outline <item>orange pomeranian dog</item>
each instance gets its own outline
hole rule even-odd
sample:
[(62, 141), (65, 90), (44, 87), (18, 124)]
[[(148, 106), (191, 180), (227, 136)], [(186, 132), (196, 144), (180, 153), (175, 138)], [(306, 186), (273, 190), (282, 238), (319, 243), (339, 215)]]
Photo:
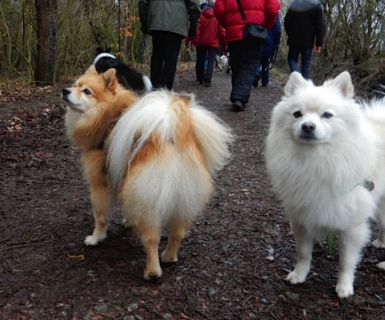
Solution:
[(117, 196), (123, 207), (125, 223), (135, 228), (139, 234), (147, 255), (147, 260), (143, 278), (148, 279), (162, 276), (162, 272), (159, 261), (158, 248), (162, 227), (169, 228), (168, 244), (161, 255), (162, 262), (176, 262), (180, 242), (194, 219), (201, 211), (212, 195), (214, 188), (212, 176), (226, 164), (230, 157), (229, 148), (233, 139), (232, 131), (213, 114), (199, 105), (192, 95), (181, 95), (167, 91), (155, 91), (140, 98), (134, 93), (120, 86), (114, 69), (110, 69), (99, 75), (92, 65), (75, 83), (73, 87), (63, 89), (62, 96), (68, 106), (65, 121), (68, 135), (76, 146), (81, 149), (81, 161), (90, 187), (95, 225), (93, 234), (85, 238), (86, 245), (96, 245), (105, 238), (111, 211), (113, 198)]

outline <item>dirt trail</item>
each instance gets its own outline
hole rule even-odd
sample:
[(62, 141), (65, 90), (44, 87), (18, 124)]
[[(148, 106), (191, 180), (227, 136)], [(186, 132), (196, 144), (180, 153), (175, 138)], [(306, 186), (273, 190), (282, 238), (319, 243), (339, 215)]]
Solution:
[[(339, 301), (334, 291), (337, 273), (338, 239), (332, 255), (328, 255), (325, 247), (315, 246), (312, 268), (307, 282), (300, 285), (289, 285), (283, 279), (295, 262), (295, 243), (287, 220), (282, 215), (282, 208), (272, 192), (265, 171), (263, 151), (271, 110), (281, 97), (286, 76), (272, 75), (270, 86), (254, 88), (246, 112), (231, 113), (229, 98), (230, 76), (224, 72), (215, 71), (212, 87), (208, 88), (196, 85), (194, 71), (180, 67), (174, 89), (196, 94), (197, 99), (231, 126), (237, 136), (232, 161), (217, 177), (217, 193), (191, 229), (182, 244), (178, 264), (163, 267), (164, 275), (156, 284), (141, 279), (146, 257), (137, 236), (122, 226), (117, 208), (106, 240), (98, 247), (86, 247), (82, 241), (94, 228), (88, 191), (81, 174), (78, 151), (71, 146), (65, 135), (63, 120), (64, 109), (60, 97), (60, 87), (49, 93), (37, 93), (31, 98), (0, 104), (0, 319), (122, 319), (126, 320), (173, 319), (385, 319), (385, 306), (384, 274), (375, 267), (375, 263), (385, 259), (385, 251), (366, 247), (363, 260), (358, 269), (355, 284), (355, 297)], [(162, 236), (161, 249), (165, 246), (166, 238)]]

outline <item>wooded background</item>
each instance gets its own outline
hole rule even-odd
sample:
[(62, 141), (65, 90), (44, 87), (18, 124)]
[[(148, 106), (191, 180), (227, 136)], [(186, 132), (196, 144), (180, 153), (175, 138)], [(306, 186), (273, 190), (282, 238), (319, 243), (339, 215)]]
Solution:
[[(39, 85), (52, 84), (81, 74), (90, 64), (95, 56), (96, 48), (108, 49), (134, 67), (140, 64), (148, 69), (151, 41), (141, 33), (138, 15), (137, 0), (67, 0), (0, 0), (0, 81), (21, 80)], [(364, 86), (372, 86), (377, 83), (385, 83), (385, 0), (322, 0), (325, 18), (325, 41), (321, 54), (313, 59), (315, 71), (311, 72), (321, 79), (333, 76), (335, 71), (348, 70), (354, 74)], [(278, 55), (277, 66), (286, 66), (286, 35), (283, 28), (282, 37), (282, 46)], [(282, 21), (291, 0), (282, 0), (281, 17)], [(182, 59), (189, 55), (183, 55), (184, 48), (182, 48)]]

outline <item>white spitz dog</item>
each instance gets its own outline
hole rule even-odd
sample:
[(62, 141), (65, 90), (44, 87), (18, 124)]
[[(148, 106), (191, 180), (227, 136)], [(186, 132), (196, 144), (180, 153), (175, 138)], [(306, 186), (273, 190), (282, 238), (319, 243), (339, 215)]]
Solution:
[[(354, 294), (353, 286), (355, 269), (360, 259), (362, 250), (369, 240), (370, 236), (369, 219), (375, 216), (376, 207), (380, 213), (377, 215), (380, 232), (377, 239), (371, 244), (376, 247), (385, 247), (385, 100), (375, 100), (367, 104), (354, 101), (354, 90), (349, 72), (344, 72), (332, 80), (328, 80), (321, 86), (316, 86), (310, 81), (304, 80), (298, 72), (293, 72), (284, 88), (285, 95), (273, 110), (270, 128), (266, 143), (266, 162), (274, 190), (282, 200), (285, 213), (290, 220), (292, 230), (296, 240), (298, 257), (294, 270), (285, 278), (293, 284), (304, 282), (310, 269), (313, 241), (331, 231), (336, 232), (339, 236), (339, 267), (336, 292), (341, 299)], [(385, 269), (385, 263), (381, 262), (378, 266)]]
[(218, 67), (220, 70), (221, 71), (228, 66), (228, 57), (225, 55), (217, 55), (215, 56), (217, 68)]
[(227, 67), (228, 65), (228, 57), (226, 55), (222, 55), (220, 58), (220, 60), (221, 70)]

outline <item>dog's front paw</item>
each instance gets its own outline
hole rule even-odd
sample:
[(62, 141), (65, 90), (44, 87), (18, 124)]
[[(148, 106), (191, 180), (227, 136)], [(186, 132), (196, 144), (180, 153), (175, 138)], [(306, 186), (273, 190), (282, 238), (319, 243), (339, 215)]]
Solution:
[(153, 281), (162, 276), (162, 269), (159, 267), (158, 267), (151, 270), (152, 269), (146, 269), (144, 273), (144, 277), (146, 280), (150, 280)]
[(286, 280), (290, 282), (292, 284), (303, 283), (306, 279), (306, 274), (299, 274), (294, 270), (287, 275)]
[(383, 270), (385, 270), (385, 261), (383, 262), (381, 262), (377, 264), (377, 267)]
[(385, 248), (385, 243), (381, 241), (378, 239), (377, 239), (372, 242), (372, 246), (376, 248)]
[(353, 295), (354, 293), (353, 285), (351, 284), (337, 284), (336, 288), (336, 292), (339, 298), (346, 298)]
[(166, 250), (162, 252), (161, 257), (161, 261), (165, 263), (177, 262), (178, 261), (177, 254), (172, 254), (168, 252), (166, 251), (168, 250)]
[(88, 235), (84, 241), (85, 244), (89, 246), (93, 246), (97, 245), (100, 240), (97, 239), (92, 235), (89, 236)]

